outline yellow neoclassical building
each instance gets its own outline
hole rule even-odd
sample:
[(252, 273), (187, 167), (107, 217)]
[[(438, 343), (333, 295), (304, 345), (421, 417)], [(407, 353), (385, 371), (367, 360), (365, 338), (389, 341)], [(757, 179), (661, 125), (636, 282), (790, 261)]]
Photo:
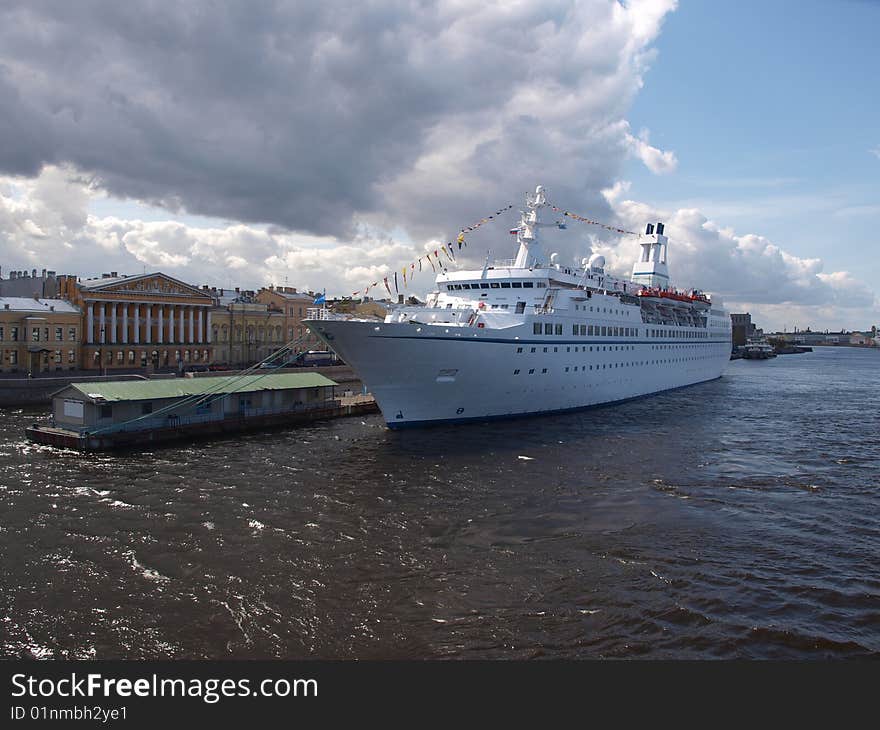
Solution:
[(72, 276), (59, 276), (59, 296), (78, 306), (82, 313), (82, 343), (80, 363), (83, 369), (107, 371), (140, 369), (146, 367), (157, 369), (178, 369), (194, 363), (207, 364), (212, 361), (212, 312), (215, 302), (210, 292), (185, 283), (159, 272), (127, 276), (114, 272), (91, 279), (78, 279)]
[(81, 310), (68, 302), (58, 299), (18, 297), (0, 297), (0, 353), (2, 360), (1, 372), (9, 373), (35, 374), (39, 373), (78, 369), (80, 360), (81, 322)]

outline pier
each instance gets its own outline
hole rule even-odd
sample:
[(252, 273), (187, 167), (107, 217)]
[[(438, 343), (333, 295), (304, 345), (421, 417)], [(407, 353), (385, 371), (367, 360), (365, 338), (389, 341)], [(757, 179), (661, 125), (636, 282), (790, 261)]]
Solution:
[(148, 445), (177, 440), (292, 426), (325, 419), (370, 413), (378, 410), (372, 396), (354, 394), (349, 390), (339, 397), (336, 393), (338, 383), (317, 373), (270, 373), (272, 374), (142, 381), (124, 381), (73, 383), (54, 394), (51, 420), (46, 424), (36, 423), (26, 429), (26, 438), (37, 443), (83, 451), (95, 451)]

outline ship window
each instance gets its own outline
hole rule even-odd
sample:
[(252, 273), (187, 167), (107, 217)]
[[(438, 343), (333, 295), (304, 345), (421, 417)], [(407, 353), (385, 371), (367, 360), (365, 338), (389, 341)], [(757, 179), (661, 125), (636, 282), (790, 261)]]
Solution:
[(535, 285), (531, 282), (523, 282), (523, 287), (526, 288), (533, 288), (534, 286)]
[(522, 288), (522, 283), (520, 282), (512, 282), (512, 285), (511, 283), (512, 288)]
[(565, 367), (565, 372), (569, 372), (570, 368), (569, 367)]
[(544, 327), (544, 334), (553, 334), (553, 325), (550, 323), (546, 323)]
[(465, 283), (460, 286), (461, 289), (469, 290), (470, 288), (470, 284)]
[(523, 352), (523, 348), (522, 347), (518, 347), (516, 351), (517, 353), (521, 353)]
[(543, 348), (543, 352), (547, 353), (549, 348), (545, 347)]
[(525, 303), (526, 302), (517, 302), (516, 307), (516, 312), (517, 314), (522, 313), (524, 313)]
[(547, 368), (543, 368), (542, 370), (542, 374), (546, 374), (547, 372)]
[(601, 329), (601, 336), (606, 336), (607, 332), (607, 328), (606, 326), (602, 326)]
[(536, 334), (541, 334), (542, 332), (542, 326), (540, 322), (535, 322), (533, 325), (533, 333)]
[(511, 284), (508, 282), (503, 282), (500, 284), (501, 288), (511, 288)]
[(586, 334), (586, 325), (582, 324), (580, 326), (580, 334), (581, 336), (585, 336)]
[(572, 327), (572, 333), (573, 335), (577, 335), (579, 330), (579, 328), (577, 324), (573, 324)]
[(481, 289), (486, 289), (490, 288), (489, 283), (481, 283), (480, 286)]
[(529, 374), (534, 374), (534, 369), (530, 369), (529, 372)]
[(544, 288), (546, 287), (546, 283), (544, 282), (536, 282), (535, 285), (536, 288)]
[(521, 372), (520, 371), (519, 369), (515, 369), (513, 374), (516, 375), (517, 375)]
[(558, 335), (562, 335), (563, 333), (563, 324), (559, 323), (555, 325), (555, 334)]
[(458, 284), (452, 286), (456, 290), (461, 290), (462, 288), (462, 286)]
[(496, 282), (492, 282), (490, 285), (491, 288), (495, 289), (500, 288), (500, 284)]
[(536, 348), (535, 347), (531, 347), (530, 350), (531, 353), (535, 353), (536, 352)]

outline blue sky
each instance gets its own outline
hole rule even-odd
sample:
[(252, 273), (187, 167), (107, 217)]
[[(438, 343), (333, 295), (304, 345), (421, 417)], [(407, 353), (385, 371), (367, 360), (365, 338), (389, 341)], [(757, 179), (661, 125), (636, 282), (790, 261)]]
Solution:
[(868, 281), (880, 278), (880, 257), (871, 253), (880, 223), (880, 150), (880, 115), (878, 76), (880, 69), (880, 2), (782, 2), (778, 1), (700, 2), (685, 0), (668, 16), (655, 46), (658, 54), (628, 117), (634, 129), (650, 128), (652, 145), (675, 151), (679, 162), (676, 173), (657, 177), (636, 161), (628, 162), (625, 177), (632, 181), (631, 196), (664, 207), (696, 207), (719, 224), (733, 227), (738, 234), (757, 233), (800, 257), (822, 257), (826, 271), (849, 269)]

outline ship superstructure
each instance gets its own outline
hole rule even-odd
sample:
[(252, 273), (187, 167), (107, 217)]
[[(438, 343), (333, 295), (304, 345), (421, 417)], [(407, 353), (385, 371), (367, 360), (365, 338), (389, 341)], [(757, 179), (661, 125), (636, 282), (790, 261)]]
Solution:
[(668, 240), (662, 223), (648, 225), (641, 239), (642, 252), (628, 281), (605, 272), (605, 258), (596, 253), (576, 266), (566, 266), (544, 253), (539, 230), (558, 224), (543, 221), (542, 212), (548, 205), (543, 187), (528, 196), (516, 233), (519, 248), (516, 260), (488, 262), (479, 270), (441, 272), (425, 306), (398, 306), (382, 321), (335, 318), (320, 310), (313, 310), (309, 326), (360, 375), (391, 428), (568, 411), (634, 398), (719, 378), (732, 350), (730, 318), (719, 300), (696, 290), (682, 292), (671, 287), (667, 263)]

